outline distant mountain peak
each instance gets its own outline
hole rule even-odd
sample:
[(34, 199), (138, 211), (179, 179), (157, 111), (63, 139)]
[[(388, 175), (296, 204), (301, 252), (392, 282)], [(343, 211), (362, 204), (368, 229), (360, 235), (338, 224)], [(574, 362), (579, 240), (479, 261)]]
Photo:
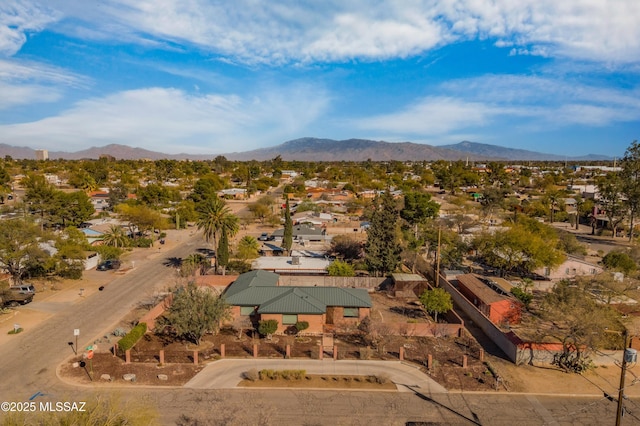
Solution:
[[(364, 161), (368, 159), (375, 161), (388, 161), (392, 160), (405, 161), (464, 160), (483, 161), (491, 160), (514, 161), (581, 161), (612, 160), (608, 157), (592, 154), (579, 157), (569, 157), (466, 141), (451, 145), (437, 146), (407, 142), (388, 142), (354, 138), (345, 140), (336, 140), (323, 138), (304, 137), (287, 141), (276, 146), (249, 151), (222, 154), (230, 160), (269, 160), (278, 156), (285, 160), (314, 161)], [(218, 154), (203, 155), (185, 154), (166, 154), (120, 144), (110, 144), (102, 147), (95, 147), (75, 152), (49, 152), (49, 158), (76, 159), (98, 158), (102, 155), (109, 155), (117, 159), (172, 159), (211, 160)], [(0, 143), (0, 157), (8, 155), (14, 158), (22, 158), (35, 159), (35, 150), (25, 147), (16, 147)]]

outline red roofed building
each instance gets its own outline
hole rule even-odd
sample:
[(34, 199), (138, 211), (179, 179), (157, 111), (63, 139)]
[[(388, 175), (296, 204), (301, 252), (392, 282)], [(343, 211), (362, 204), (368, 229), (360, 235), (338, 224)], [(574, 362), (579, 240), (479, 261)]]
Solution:
[(476, 307), (495, 324), (518, 324), (521, 320), (522, 303), (516, 299), (512, 297), (500, 294), (496, 292), (472, 274), (457, 275), (458, 287), (459, 291)]

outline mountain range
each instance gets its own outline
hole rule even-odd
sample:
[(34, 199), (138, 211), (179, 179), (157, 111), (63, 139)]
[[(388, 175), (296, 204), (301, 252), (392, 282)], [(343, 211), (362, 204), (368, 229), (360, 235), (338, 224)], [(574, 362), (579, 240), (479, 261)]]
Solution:
[[(244, 161), (253, 160), (264, 161), (280, 156), (284, 160), (315, 161), (383, 161), (393, 160), (404, 161), (466, 160), (479, 161), (495, 160), (510, 161), (606, 161), (613, 158), (601, 155), (591, 155), (571, 157), (466, 141), (451, 145), (437, 146), (407, 142), (399, 142), (395, 143), (360, 139), (337, 140), (306, 137), (289, 141), (276, 146), (249, 151), (223, 154), (227, 159)], [(212, 159), (220, 154), (203, 155), (183, 154), (168, 154), (117, 144), (102, 146), (74, 152), (52, 151), (48, 153), (50, 159), (95, 159), (105, 155), (120, 159), (148, 159), (205, 160)], [(35, 150), (27, 147), (18, 147), (0, 143), (0, 157), (9, 156), (18, 159), (35, 159)]]

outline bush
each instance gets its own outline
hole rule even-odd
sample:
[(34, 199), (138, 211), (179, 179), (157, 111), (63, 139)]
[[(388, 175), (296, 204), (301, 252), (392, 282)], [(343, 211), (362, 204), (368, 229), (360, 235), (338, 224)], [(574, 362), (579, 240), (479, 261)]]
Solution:
[(260, 375), (257, 369), (253, 368), (244, 373), (244, 377), (249, 380), (253, 382), (254, 382), (260, 379)]
[(153, 240), (150, 238), (138, 238), (133, 240), (133, 243), (132, 243), (134, 247), (143, 248), (151, 248), (153, 244)]
[(240, 274), (248, 272), (251, 270), (251, 264), (247, 262), (240, 260), (233, 260), (228, 263), (227, 267), (227, 271), (230, 272), (234, 272)]
[(379, 384), (385, 384), (389, 382), (390, 382), (390, 376), (386, 373), (379, 373), (378, 375), (374, 376), (375, 378), (375, 382)]
[(296, 321), (295, 327), (298, 333), (299, 332), (303, 331), (309, 328), (309, 323), (306, 321), (298, 321), (297, 323)]
[(270, 320), (265, 320), (259, 321), (259, 324), (258, 331), (261, 335), (266, 336), (271, 335), (277, 331), (278, 327), (278, 321), (274, 319)]
[(120, 248), (110, 246), (103, 245), (95, 247), (95, 251), (100, 255), (100, 259), (104, 260), (113, 259), (119, 259), (123, 252), (124, 251)]
[(628, 275), (629, 273), (634, 271), (637, 269), (637, 265), (633, 260), (627, 253), (617, 251), (613, 251), (606, 254), (602, 260), (603, 263), (608, 269), (619, 270), (623, 272)]
[(533, 298), (533, 294), (527, 293), (518, 287), (513, 287), (511, 291), (512, 294), (526, 306), (524, 307), (528, 307)]
[(140, 323), (134, 327), (133, 327), (131, 331), (118, 341), (118, 345), (119, 349), (123, 352), (132, 348), (147, 331), (147, 327), (146, 323)]

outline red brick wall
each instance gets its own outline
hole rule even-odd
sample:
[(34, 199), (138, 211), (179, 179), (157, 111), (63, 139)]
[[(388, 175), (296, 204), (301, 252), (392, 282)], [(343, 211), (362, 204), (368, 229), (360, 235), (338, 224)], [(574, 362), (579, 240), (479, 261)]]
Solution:
[(150, 332), (154, 331), (155, 327), (155, 320), (164, 313), (165, 310), (170, 307), (173, 299), (173, 294), (169, 294), (164, 300), (159, 303), (148, 312), (141, 318), (140, 318), (139, 322), (145, 322), (147, 325), (147, 331)]

